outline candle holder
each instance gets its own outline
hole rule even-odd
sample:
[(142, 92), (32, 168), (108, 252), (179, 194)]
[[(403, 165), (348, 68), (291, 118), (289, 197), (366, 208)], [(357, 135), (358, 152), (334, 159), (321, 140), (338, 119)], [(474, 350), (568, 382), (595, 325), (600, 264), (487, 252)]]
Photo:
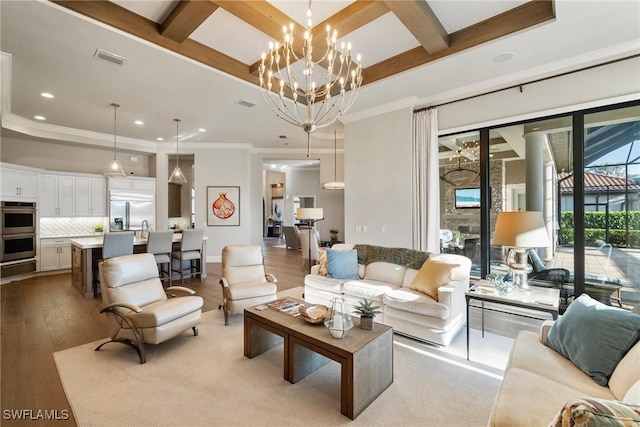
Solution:
[(333, 338), (340, 339), (346, 337), (353, 326), (353, 322), (348, 304), (344, 298), (333, 298), (330, 303), (329, 310), (326, 317), (325, 325), (329, 330), (330, 333)]

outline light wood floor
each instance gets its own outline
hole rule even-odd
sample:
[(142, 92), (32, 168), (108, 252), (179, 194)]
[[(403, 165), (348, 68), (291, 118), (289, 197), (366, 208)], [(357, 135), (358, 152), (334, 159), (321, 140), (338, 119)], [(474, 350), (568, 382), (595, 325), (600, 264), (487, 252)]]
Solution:
[[(102, 303), (99, 297), (85, 300), (71, 285), (70, 272), (18, 281), (0, 287), (1, 305), (1, 407), (3, 416), (0, 422), (1, 426), (76, 426), (75, 422), (58, 376), (53, 357), (54, 352), (108, 337), (104, 315), (99, 314)], [(267, 270), (278, 278), (278, 290), (302, 286), (304, 277), (300, 252), (273, 247), (283, 242), (275, 238), (266, 238), (264, 244), (265, 265)], [(221, 263), (208, 263), (207, 268), (207, 278), (202, 282), (198, 279), (184, 281), (185, 285), (193, 289), (204, 298), (204, 311), (217, 310), (222, 300), (219, 282), (221, 271)], [(71, 416), (69, 420), (48, 421), (42, 420), (6, 420), (5, 410), (32, 410), (32, 417), (36, 417), (38, 410), (57, 410), (59, 415), (66, 409)], [(96, 386), (101, 382), (97, 377)]]

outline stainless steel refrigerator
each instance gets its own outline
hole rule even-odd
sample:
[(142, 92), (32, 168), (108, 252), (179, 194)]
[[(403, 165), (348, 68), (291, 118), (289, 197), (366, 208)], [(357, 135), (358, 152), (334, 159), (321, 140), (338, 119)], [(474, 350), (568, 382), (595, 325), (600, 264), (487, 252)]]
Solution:
[(110, 197), (109, 213), (110, 223), (110, 231), (137, 230), (142, 230), (143, 221), (147, 221), (150, 230), (155, 230), (155, 208), (154, 195), (152, 192), (148, 192), (129, 190), (110, 190)]

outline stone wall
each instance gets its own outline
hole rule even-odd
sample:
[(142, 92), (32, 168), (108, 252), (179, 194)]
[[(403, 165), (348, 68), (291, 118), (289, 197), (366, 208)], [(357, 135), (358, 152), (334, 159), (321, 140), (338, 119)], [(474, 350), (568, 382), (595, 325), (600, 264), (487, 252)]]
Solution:
[[(442, 203), (441, 220), (442, 228), (453, 230), (458, 230), (464, 235), (480, 235), (480, 209), (455, 209), (454, 198), (454, 188), (480, 187), (480, 181), (479, 174), (473, 172), (479, 172), (479, 162), (462, 162), (459, 168), (457, 164), (447, 165), (440, 168), (441, 176), (447, 180), (441, 180), (440, 186)], [(503, 210), (504, 198), (504, 162), (500, 160), (491, 160), (490, 165), (490, 176), (491, 198), (491, 223), (493, 228), (497, 216), (497, 212)]]

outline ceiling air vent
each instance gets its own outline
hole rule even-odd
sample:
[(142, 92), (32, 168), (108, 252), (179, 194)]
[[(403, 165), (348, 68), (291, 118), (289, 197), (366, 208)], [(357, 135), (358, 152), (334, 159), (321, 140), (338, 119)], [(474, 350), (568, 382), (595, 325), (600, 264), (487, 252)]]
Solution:
[(113, 63), (120, 66), (124, 65), (128, 60), (128, 59), (118, 55), (109, 52), (98, 48), (94, 54), (94, 57), (100, 59)]
[(255, 106), (256, 104), (246, 100), (240, 100), (236, 102), (237, 104), (250, 108)]

